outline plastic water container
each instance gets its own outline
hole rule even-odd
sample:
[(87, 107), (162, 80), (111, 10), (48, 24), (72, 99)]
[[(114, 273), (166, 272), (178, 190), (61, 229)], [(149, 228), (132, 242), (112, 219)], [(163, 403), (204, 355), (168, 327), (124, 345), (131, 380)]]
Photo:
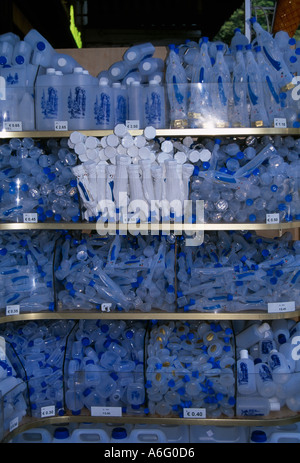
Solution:
[(101, 77), (99, 81), (99, 86), (95, 89), (94, 94), (94, 100), (92, 108), (94, 112), (93, 117), (94, 117), (92, 127), (94, 129), (102, 130), (107, 129), (113, 129), (114, 125), (113, 99), (113, 91), (109, 84), (109, 78)]
[(157, 427), (158, 428), (152, 428), (146, 427), (148, 428), (136, 428), (131, 431), (130, 436), (130, 441), (133, 443), (164, 443), (168, 442), (165, 434), (162, 430)]
[(51, 443), (53, 439), (51, 434), (47, 429), (41, 428), (33, 428), (29, 430), (27, 430), (17, 435), (11, 442), (12, 443), (31, 443), (29, 444), (36, 443)]
[(291, 431), (285, 430), (287, 431), (281, 430), (283, 431), (276, 431), (271, 434), (269, 439), (269, 443), (300, 443), (300, 432), (298, 431)]
[(185, 425), (178, 426), (174, 425), (162, 425), (158, 426), (154, 425), (143, 425), (140, 424), (136, 425), (136, 429), (141, 428), (142, 429), (146, 427), (148, 429), (152, 429), (156, 430), (157, 429), (161, 431), (162, 431), (166, 438), (166, 442), (170, 443), (177, 444), (189, 443), (189, 426)]
[(53, 438), (52, 443), (72, 443), (72, 438), (68, 428), (64, 427), (60, 427), (55, 429)]
[(91, 427), (92, 428), (80, 428), (76, 429), (72, 432), (71, 437), (72, 443), (109, 443), (110, 439), (108, 434), (104, 429)]
[(36, 83), (35, 108), (36, 110), (36, 126), (37, 130), (55, 130), (55, 121), (62, 121), (63, 111), (63, 102), (62, 98), (63, 84), (63, 75), (57, 75), (54, 68), (48, 68), (45, 75), (38, 75)]
[(203, 426), (192, 425), (190, 428), (190, 443), (248, 443), (248, 427), (239, 426), (241, 427), (234, 426), (230, 427), (214, 426)]

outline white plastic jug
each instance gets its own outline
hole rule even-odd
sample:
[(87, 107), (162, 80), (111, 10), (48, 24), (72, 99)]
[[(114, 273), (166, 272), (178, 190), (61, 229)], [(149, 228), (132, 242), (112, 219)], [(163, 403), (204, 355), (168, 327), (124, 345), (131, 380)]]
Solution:
[(167, 439), (165, 434), (161, 429), (155, 428), (136, 428), (131, 431), (130, 436), (130, 442), (137, 443), (166, 443)]
[(269, 437), (268, 443), (300, 443), (300, 432), (296, 431), (291, 431), (285, 430), (287, 431), (282, 430), (282, 431), (273, 432)]
[(34, 428), (27, 430), (17, 435), (11, 442), (12, 443), (51, 443), (52, 441), (52, 436), (49, 431), (43, 428)]
[(110, 441), (109, 437), (106, 431), (102, 429), (96, 429), (92, 427), (90, 429), (86, 428), (86, 429), (79, 428), (74, 430), (71, 435), (72, 444), (73, 443), (109, 443)]
[(242, 427), (231, 426), (233, 427), (221, 426), (205, 426), (192, 425), (190, 428), (190, 443), (248, 443), (247, 435), (247, 431), (246, 427), (240, 426)]

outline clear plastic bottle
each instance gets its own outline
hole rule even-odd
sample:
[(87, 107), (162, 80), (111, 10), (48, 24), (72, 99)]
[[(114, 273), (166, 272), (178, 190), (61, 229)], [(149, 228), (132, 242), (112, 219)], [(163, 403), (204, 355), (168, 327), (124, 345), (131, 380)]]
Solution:
[(232, 123), (233, 127), (249, 127), (250, 123), (248, 111), (247, 100), (247, 80), (246, 69), (243, 52), (242, 51), (242, 45), (237, 45), (236, 48), (235, 65), (233, 71), (233, 83), (232, 81), (233, 89), (233, 106)]
[(272, 338), (271, 333), (271, 328), (269, 324), (267, 323), (260, 324), (256, 323), (251, 325), (236, 336), (236, 342), (237, 346), (243, 349), (247, 349), (249, 348), (258, 342), (268, 337)]
[(250, 395), (256, 393), (256, 384), (255, 377), (254, 364), (253, 360), (249, 356), (247, 350), (244, 349), (240, 351), (240, 358), (237, 362), (237, 389), (240, 394), (246, 395)]
[(183, 128), (187, 126), (187, 117), (188, 89), (186, 73), (182, 65), (181, 65), (177, 50), (174, 45), (169, 45), (169, 52), (166, 70), (166, 85), (170, 109), (170, 122), (172, 127), (177, 128)]
[(270, 352), (268, 360), (268, 363), (272, 372), (274, 382), (277, 384), (283, 384), (287, 382), (290, 378), (291, 374), (287, 361), (284, 355), (280, 352), (279, 352), (275, 349)]
[(229, 70), (224, 58), (223, 45), (219, 44), (221, 45), (217, 45), (217, 52), (215, 64), (213, 66), (211, 76), (212, 76), (213, 88), (212, 86), (213, 91), (212, 95), (213, 101), (213, 114), (215, 121), (214, 127), (229, 127), (229, 116), (228, 111), (231, 98), (231, 78)]
[(36, 124), (37, 130), (55, 130), (55, 121), (61, 121), (63, 116), (63, 75), (56, 75), (54, 68), (48, 68), (45, 75), (38, 75), (36, 83), (35, 105), (36, 115)]
[(99, 130), (108, 129), (113, 129), (114, 126), (113, 95), (112, 89), (109, 85), (109, 79), (102, 77), (99, 81), (99, 86), (95, 89), (94, 102), (92, 106), (94, 115), (92, 127)]
[(165, 93), (164, 86), (159, 84), (155, 80), (151, 80), (148, 85), (145, 89), (145, 113), (144, 120), (146, 126), (151, 126), (157, 128), (162, 128), (166, 127), (165, 102)]
[(254, 362), (255, 377), (257, 390), (260, 395), (264, 397), (274, 397), (276, 394), (276, 385), (273, 380), (271, 371), (267, 363), (263, 363), (260, 359), (256, 358)]
[(247, 416), (245, 417), (254, 416), (268, 416), (270, 412), (275, 411), (279, 411), (281, 407), (280, 406), (280, 402), (276, 399), (272, 398), (270, 399), (262, 397), (256, 396), (246, 397), (242, 396), (238, 396), (236, 402), (236, 412), (237, 416)]

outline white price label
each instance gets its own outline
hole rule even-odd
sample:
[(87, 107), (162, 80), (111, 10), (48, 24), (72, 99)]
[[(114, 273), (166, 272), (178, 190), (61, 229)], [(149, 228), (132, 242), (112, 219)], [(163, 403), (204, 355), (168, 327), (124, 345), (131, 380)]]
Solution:
[(131, 216), (131, 215), (124, 214), (123, 217), (123, 223), (127, 223), (130, 224), (134, 223), (135, 225), (136, 221), (137, 221), (135, 216)]
[(55, 131), (68, 131), (68, 121), (55, 121)]
[(287, 302), (282, 302), (272, 303), (268, 303), (268, 313), (280, 313), (291, 312), (295, 311), (295, 301), (289, 301)]
[(274, 128), (285, 128), (287, 127), (287, 123), (286, 118), (274, 118)]
[(206, 418), (206, 409), (204, 408), (184, 408), (183, 411), (183, 417), (186, 418), (202, 419)]
[(15, 315), (19, 315), (20, 311), (20, 305), (7, 305), (6, 308), (6, 315), (9, 316)]
[(275, 214), (266, 214), (266, 223), (269, 224), (276, 224), (280, 223), (280, 217), (278, 213), (273, 213)]
[(23, 222), (26, 223), (37, 223), (38, 221), (38, 214), (36, 213), (23, 213)]
[(100, 416), (104, 417), (106, 416), (117, 417), (121, 417), (122, 415), (122, 408), (120, 407), (93, 407), (92, 405), (91, 410), (91, 416)]
[(111, 306), (112, 308), (112, 303), (102, 303), (101, 306), (101, 311), (104, 312), (110, 312)]
[(15, 418), (14, 419), (10, 421), (9, 425), (9, 429), (10, 431), (11, 432), (19, 426), (19, 418), (17, 417)]
[(41, 407), (41, 418), (45, 418), (53, 416), (55, 416), (55, 405), (53, 405), (49, 406)]
[(3, 126), (4, 130), (9, 131), (22, 131), (22, 122), (20, 121), (4, 121)]
[(140, 126), (139, 120), (126, 120), (126, 128), (130, 130), (139, 130)]

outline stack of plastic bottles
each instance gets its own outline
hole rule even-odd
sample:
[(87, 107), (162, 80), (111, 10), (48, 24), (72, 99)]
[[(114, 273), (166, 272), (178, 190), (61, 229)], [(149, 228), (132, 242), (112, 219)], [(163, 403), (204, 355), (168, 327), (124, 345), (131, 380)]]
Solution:
[(233, 331), (229, 322), (175, 322), (159, 322), (152, 326), (147, 347), (147, 355), (146, 384), (149, 413), (161, 416), (183, 416), (185, 408), (194, 408), (201, 409), (205, 408), (207, 417), (216, 418), (223, 415), (230, 417), (234, 416), (235, 394), (235, 380), (234, 371), (235, 357)]
[(188, 41), (176, 48), (173, 44), (169, 46), (169, 53), (166, 60), (166, 83), (170, 112), (169, 116), (171, 126), (176, 128), (197, 127), (209, 128), (214, 127), (269, 127), (276, 126), (276, 119), (285, 119), (286, 127), (299, 127), (299, 102), (293, 90), (297, 82), (293, 81), (294, 75), (299, 74), (299, 44), (282, 31), (278, 32), (275, 37), (260, 26), (256, 19), (252, 17), (251, 21), (256, 37), (251, 45), (248, 39), (237, 29), (230, 45), (219, 42), (209, 42), (208, 37), (203, 37), (197, 42)]
[[(189, 162), (188, 153), (193, 153), (193, 149), (185, 146), (180, 142), (168, 140), (163, 138), (159, 140), (155, 139), (156, 129), (150, 126), (144, 129), (144, 134), (133, 137), (121, 123), (114, 128), (114, 133), (99, 140), (95, 137), (86, 137), (78, 132), (71, 133), (68, 145), (72, 146), (81, 163), (71, 169), (77, 178), (78, 187), (83, 206), (86, 210), (83, 215), (86, 220), (92, 221), (96, 220), (114, 222), (118, 220), (125, 221), (125, 216), (136, 222), (146, 222), (150, 220), (159, 222), (162, 218), (167, 219), (173, 218), (182, 220), (184, 201), (188, 200), (189, 190), (189, 181), (194, 169), (193, 165)], [(209, 157), (210, 153), (206, 151), (205, 156)], [(188, 143), (192, 144), (192, 140), (188, 138)]]
[(299, 329), (299, 323), (283, 319), (273, 320), (270, 324), (255, 322), (245, 326), (236, 336), (237, 358), (237, 392), (236, 415), (241, 416), (266, 416), (273, 411), (278, 411), (285, 405), (293, 412), (299, 412), (300, 408), (299, 387), (300, 376), (299, 349), (300, 342)]
[(273, 138), (265, 136), (260, 139), (249, 137), (244, 142), (228, 139), (205, 140), (201, 148), (207, 149), (212, 153), (209, 162), (197, 162), (195, 167), (194, 174), (191, 178), (191, 190), (190, 197), (193, 201), (204, 200), (204, 222), (235, 222), (239, 223), (250, 222), (267, 222), (267, 215), (278, 214), (277, 222), (286, 222), (299, 219), (300, 215), (299, 200), (299, 159), (300, 149), (299, 140), (289, 136), (285, 137), (276, 136)]
[[(251, 222), (266, 223), (268, 216), (276, 215), (277, 223), (300, 219), (299, 195), (299, 161), (300, 147), (299, 140), (291, 136), (283, 137), (279, 136), (258, 138), (251, 136), (242, 141), (229, 138), (194, 140), (190, 137), (186, 137), (182, 140), (155, 137), (156, 130), (150, 126), (146, 128), (143, 135), (132, 136), (121, 123), (114, 128), (114, 133), (100, 140), (95, 137), (87, 137), (79, 132), (72, 132), (68, 143), (81, 163), (71, 169), (77, 179), (85, 220), (96, 221), (122, 222), (129, 218), (137, 222), (172, 220), (189, 223), (194, 220), (214, 223), (221, 222), (233, 222), (240, 223)], [(203, 219), (197, 217), (196, 206), (198, 201), (203, 201)]]
[(87, 409), (91, 411), (92, 407), (110, 406), (111, 407), (122, 407), (122, 413), (144, 414), (145, 391), (144, 384), (144, 341), (146, 332), (144, 322), (118, 321), (90, 321), (86, 320), (79, 322), (66, 364), (67, 379), (66, 392), (66, 406), (75, 416)]
[(57, 280), (57, 301), (58, 309), (80, 309), (84, 310), (95, 309), (104, 311), (123, 310), (127, 311), (134, 310), (149, 311), (153, 308), (159, 308), (166, 311), (175, 311), (175, 245), (169, 242), (166, 237), (146, 236), (133, 237), (116, 235), (103, 238), (98, 235), (73, 238), (66, 234), (57, 252), (55, 268), (55, 276)]
[(183, 245), (177, 255), (177, 306), (185, 311), (193, 310), (203, 312), (240, 312), (250, 310), (268, 310), (268, 304), (290, 301), (295, 301), (295, 307), (299, 306), (300, 301), (299, 284), (299, 270), (300, 254), (299, 241), (292, 241), (291, 233), (286, 233), (279, 239), (268, 238), (249, 232), (230, 232), (220, 231), (205, 234), (204, 243), (196, 251), (191, 247)]
[(7, 345), (4, 338), (0, 336), (0, 382), (1, 404), (0, 406), (1, 414), (0, 439), (4, 431), (10, 430), (13, 423), (19, 424), (24, 416), (26, 416), (28, 407), (26, 399), (26, 383), (18, 377), (18, 373), (12, 363), (7, 353)]
[[(53, 221), (57, 222), (64, 221), (78, 221), (81, 217), (76, 179), (71, 170), (77, 161), (77, 157), (70, 150), (67, 145), (67, 139), (61, 139), (59, 143), (56, 139), (50, 139), (42, 143), (29, 138), (20, 139), (14, 138), (0, 145), (0, 220), (11, 222), (38, 222)], [(27, 213), (34, 215), (23, 216)]]
[(58, 236), (45, 230), (40, 232), (21, 232), (17, 233), (5, 232), (1, 232), (0, 245), (0, 260), (1, 264), (0, 273), (1, 290), (0, 291), (0, 309), (6, 311), (10, 305), (18, 309), (16, 313), (48, 311), (53, 311), (55, 307), (54, 289), (53, 280), (53, 260), (55, 243)]

